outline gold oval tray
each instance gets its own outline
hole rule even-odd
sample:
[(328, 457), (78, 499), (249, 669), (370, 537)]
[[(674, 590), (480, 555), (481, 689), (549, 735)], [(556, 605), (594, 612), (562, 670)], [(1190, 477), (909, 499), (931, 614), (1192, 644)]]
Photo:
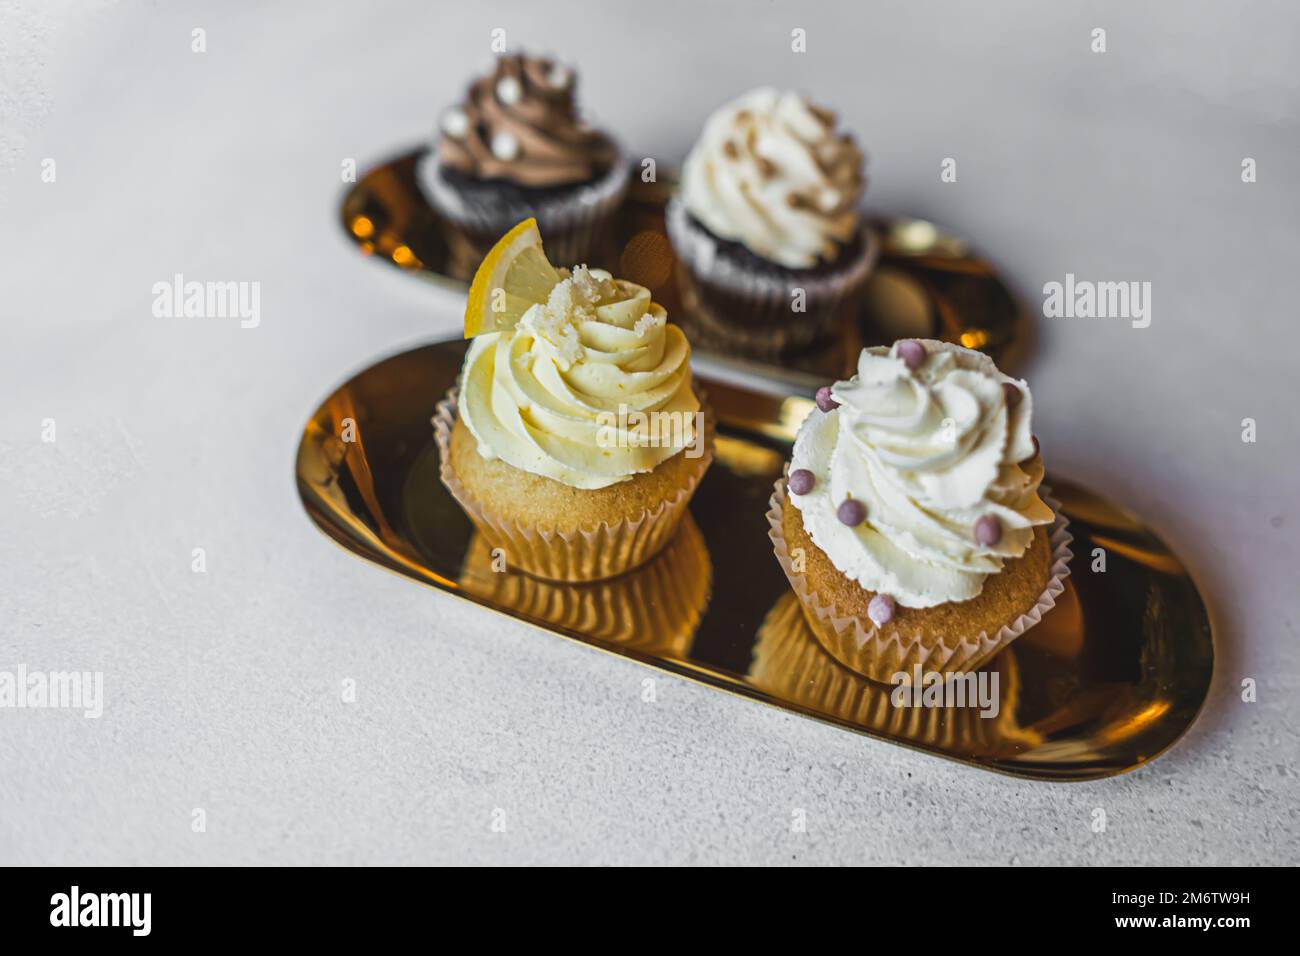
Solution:
[[(303, 505), (322, 532), (373, 563), (573, 639), (712, 686), (886, 740), (991, 770), (1043, 780), (1086, 780), (1132, 770), (1167, 749), (1193, 722), (1210, 685), (1214, 649), (1206, 607), (1180, 560), (1136, 518), (1057, 476), (1048, 479), (1071, 522), (1075, 557), (1065, 593), (1043, 621), (992, 661), (984, 671), (999, 674), (997, 715), (982, 717), (971, 708), (895, 707), (890, 688), (860, 678), (828, 658), (811, 634), (773, 554), (763, 514), (809, 400), (760, 392), (701, 377), (719, 419), (716, 459), (691, 504), (692, 516), (667, 550), (643, 568), (613, 581), (582, 585), (551, 584), (492, 567), (492, 556), (440, 481), (430, 422), (436, 403), (456, 380), (467, 343), (452, 341), (418, 348), (383, 360), (352, 377), (320, 406), (305, 428), (297, 458), (297, 482)], [(1091, 570), (1098, 547), (1105, 553), (1105, 573)]]
[[(1030, 322), (1020, 302), (987, 259), (975, 253), (968, 244), (927, 221), (908, 218), (872, 219), (881, 250), (857, 321), (846, 324), (838, 338), (817, 350), (780, 358), (781, 379), (796, 387), (812, 387), (852, 375), (862, 346), (889, 343), (900, 337), (938, 338), (988, 352), (1004, 371), (1015, 367), (1028, 349)], [(341, 211), (342, 227), (364, 252), (446, 287), (464, 290), (470, 277), (454, 267), (443, 234), (444, 226), (418, 186), (416, 170), (423, 148), (396, 157), (366, 172), (344, 196)], [(675, 259), (665, 233), (663, 210), (675, 180), (662, 170), (659, 182), (645, 183), (636, 175), (620, 213), (614, 245), (605, 261), (594, 263), (648, 287), (691, 338), (697, 367), (708, 371), (711, 366), (762, 375), (774, 369), (772, 360), (739, 358), (734, 349), (712, 340), (708, 329), (693, 322), (677, 294)]]

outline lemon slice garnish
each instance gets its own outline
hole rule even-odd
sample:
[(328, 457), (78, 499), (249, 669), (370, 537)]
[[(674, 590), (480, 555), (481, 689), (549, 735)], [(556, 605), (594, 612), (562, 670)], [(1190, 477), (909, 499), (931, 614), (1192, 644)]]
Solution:
[(550, 292), (560, 279), (559, 273), (546, 257), (536, 220), (531, 218), (518, 224), (499, 240), (483, 260), (473, 278), (466, 305), (464, 324), (464, 338), (470, 338), (486, 333), (513, 329), (525, 312), (534, 305), (546, 303)]

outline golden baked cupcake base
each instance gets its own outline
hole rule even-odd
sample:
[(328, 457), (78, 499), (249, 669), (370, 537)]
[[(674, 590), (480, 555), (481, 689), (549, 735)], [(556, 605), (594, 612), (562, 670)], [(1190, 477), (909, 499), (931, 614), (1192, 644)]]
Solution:
[(970, 601), (921, 609), (899, 607), (889, 624), (877, 627), (868, 616), (867, 608), (874, 594), (842, 575), (806, 532), (799, 510), (788, 501), (785, 475), (776, 483), (767, 515), (776, 556), (801, 605), (813, 633), (835, 660), (873, 680), (889, 684), (898, 672), (911, 673), (917, 665), (928, 672), (949, 673), (974, 670), (1039, 621), (1064, 590), (1064, 578), (1069, 575), (1070, 535), (1058, 504), (1045, 497), (1056, 516), (1049, 532), (1036, 528), (1032, 546), (1021, 558), (1008, 563), (1003, 573), (989, 576), (980, 595)]
[[(714, 416), (703, 395), (699, 394), (704, 420), (704, 453), (692, 459), (682, 451), (648, 473), (599, 489), (575, 489), (554, 480), (520, 470), (499, 459), (485, 459), (478, 453), (475, 441), (456, 413), (457, 391), (454, 387), (438, 405), (433, 421), (442, 480), (492, 548), (502, 549), (510, 566), (550, 581), (597, 581), (635, 569), (658, 553), (671, 539), (698, 484), (714, 457)], [(474, 489), (490, 489), (490, 498)]]

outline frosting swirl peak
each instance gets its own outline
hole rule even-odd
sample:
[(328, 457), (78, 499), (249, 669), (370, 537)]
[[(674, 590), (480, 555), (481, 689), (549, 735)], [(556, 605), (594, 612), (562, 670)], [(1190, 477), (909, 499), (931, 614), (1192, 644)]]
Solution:
[[(556, 270), (562, 277), (545, 304), (530, 306), (513, 329), (475, 337), (465, 363), (459, 411), (484, 457), (498, 457), (515, 467), (584, 490), (605, 487), (648, 471), (700, 440), (696, 419), (701, 404), (692, 389), (688, 341), (644, 287), (612, 278), (608, 273), (579, 266), (572, 271)], [(681, 427), (649, 432), (636, 413), (670, 413), (657, 421), (675, 421)]]
[(865, 187), (863, 155), (848, 134), (835, 133), (835, 115), (792, 93), (761, 87), (722, 107), (710, 117), (683, 167), (681, 194), (687, 210), (717, 237), (742, 243), (753, 253), (790, 268), (808, 268), (837, 258), (843, 246), (853, 238), (860, 223), (859, 203)]
[(580, 120), (575, 104), (575, 79), (571, 69), (547, 59), (516, 54), (498, 57), (493, 73), (473, 81), (463, 104), (446, 112), (441, 121), (442, 136), (437, 147), (442, 164), (478, 179), (504, 179), (523, 186), (540, 187), (575, 184), (594, 179), (617, 161), (617, 149), (611, 139)]
[[(914, 342), (863, 350), (854, 379), (835, 383), (831, 394), (839, 406), (828, 413), (811, 412), (797, 438), (791, 467), (811, 470), (815, 484), (808, 494), (790, 494), (812, 539), (840, 572), (870, 591), (888, 594), (905, 607), (924, 607), (971, 599), (981, 592), (985, 579), (1028, 550), (1036, 526), (1052, 523), (1053, 512), (1037, 495), (1044, 471), (1031, 432), (1032, 398), (1025, 383), (1001, 374), (989, 357), (945, 342)], [(866, 521), (852, 528), (837, 518), (836, 509), (850, 497), (865, 506)], [(910, 363), (916, 343), (925, 350)]]

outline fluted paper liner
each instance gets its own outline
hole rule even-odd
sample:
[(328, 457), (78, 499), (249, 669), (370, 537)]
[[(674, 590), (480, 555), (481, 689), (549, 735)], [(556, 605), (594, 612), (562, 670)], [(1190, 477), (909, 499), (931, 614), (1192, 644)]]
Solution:
[(629, 184), (629, 168), (621, 151), (608, 171), (588, 183), (574, 186), (571, 195), (564, 198), (549, 197), (537, 201), (501, 202), (491, 208), (485, 208), (465, 198), (439, 175), (440, 163), (436, 146), (419, 161), (417, 174), (423, 190), (445, 222), (444, 233), (456, 271), (471, 277), (485, 255), (505, 233), (526, 218), (536, 217), (549, 261), (565, 267), (592, 262), (606, 252), (614, 231), (615, 215), (623, 203)]
[(704, 415), (704, 449), (691, 476), (685, 486), (653, 508), (613, 524), (607, 522), (574, 531), (522, 526), (516, 521), (494, 514), (491, 504), (473, 496), (458, 478), (450, 463), (450, 439), (456, 415), (458, 391), (457, 385), (437, 405), (433, 423), (439, 455), (440, 478), (492, 548), (502, 548), (510, 565), (544, 579), (562, 581), (594, 581), (612, 577), (638, 567), (659, 552), (669, 542), (714, 454), (714, 415), (701, 389), (695, 389)]
[[(830, 334), (845, 317), (857, 309), (865, 283), (877, 260), (881, 241), (867, 223), (861, 225), (861, 250), (828, 273), (807, 272), (796, 279), (780, 272), (762, 272), (716, 254), (718, 239), (693, 222), (679, 197), (672, 197), (666, 207), (665, 224), (677, 261), (676, 277), (683, 303), (691, 316), (711, 338), (750, 354), (774, 355), (783, 351), (811, 346), (819, 338)], [(804, 291), (804, 312), (791, 312), (791, 289), (797, 286)]]
[(918, 665), (923, 672), (950, 673), (972, 671), (1042, 620), (1064, 590), (1072, 555), (1068, 522), (1044, 485), (1040, 489), (1043, 499), (1056, 515), (1048, 539), (1053, 551), (1047, 586), (1030, 609), (992, 634), (986, 631), (974, 635), (942, 636), (932, 647), (925, 647), (919, 634), (907, 640), (896, 633), (885, 639), (871, 620), (844, 614), (831, 602), (811, 590), (804, 574), (794, 571), (782, 525), (782, 512), (787, 503), (785, 474), (775, 484), (768, 513), (769, 533), (777, 558), (794, 591), (815, 636), (837, 661), (873, 680), (888, 684), (898, 672), (912, 673)]
[(749, 680), (756, 686), (784, 700), (790, 700), (871, 731), (942, 748), (950, 752), (991, 754), (1019, 752), (1041, 743), (1041, 735), (1018, 724), (1015, 714), (1021, 691), (1019, 669), (1013, 654), (999, 656), (989, 669), (998, 672), (998, 713), (986, 718), (977, 706), (896, 706), (893, 701), (894, 687), (870, 680), (839, 664), (823, 647), (808, 622), (795, 593), (787, 590), (768, 612), (758, 630)]
[(683, 516), (671, 541), (660, 553), (635, 570), (610, 580), (590, 582), (551, 582), (521, 573), (495, 571), (490, 547), (479, 532), (472, 539), (459, 582), (464, 591), (507, 611), (550, 626), (573, 630), (611, 644), (659, 657), (684, 658), (709, 600), (712, 582), (712, 567), (703, 536), (688, 510)]

